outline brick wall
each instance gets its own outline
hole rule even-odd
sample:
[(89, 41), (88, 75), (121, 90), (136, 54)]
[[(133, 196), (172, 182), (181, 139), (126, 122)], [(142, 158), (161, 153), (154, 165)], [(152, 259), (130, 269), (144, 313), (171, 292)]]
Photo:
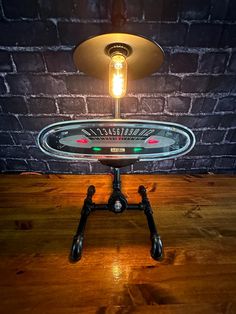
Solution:
[[(193, 130), (197, 138), (197, 143), (194, 149), (187, 155), (174, 160), (155, 162), (137, 163), (133, 166), (125, 168), (126, 172), (233, 172), (235, 168), (236, 140), (236, 0), (206, 0), (202, 1), (194, 0), (127, 0), (127, 22), (121, 31), (146, 36), (157, 41), (164, 49), (166, 56), (165, 61), (159, 72), (142, 80), (130, 82), (127, 96), (121, 102), (122, 117), (177, 122), (185, 125)], [(70, 173), (95, 173), (106, 172), (108, 168), (97, 163), (73, 162), (50, 158), (39, 151), (35, 142), (39, 130), (51, 123), (70, 119), (107, 118), (113, 117), (113, 106), (107, 90), (107, 83), (86, 76), (76, 71), (72, 61), (72, 50), (77, 43), (89, 36), (111, 31), (110, 14), (111, 1), (86, 0), (0, 0), (0, 168), (2, 172), (15, 171), (32, 171)]]

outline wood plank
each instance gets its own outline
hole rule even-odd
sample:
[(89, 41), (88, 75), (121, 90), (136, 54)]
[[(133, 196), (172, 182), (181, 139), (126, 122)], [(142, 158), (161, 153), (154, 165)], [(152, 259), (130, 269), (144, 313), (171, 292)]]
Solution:
[(136, 190), (141, 183), (147, 188), (154, 213), (165, 247), (165, 255), (161, 262), (154, 261), (149, 255), (150, 245), (147, 223), (143, 212), (125, 212), (119, 215), (108, 212), (95, 212), (90, 215), (86, 229), (84, 253), (81, 261), (76, 264), (69, 264), (68, 257), (72, 238), (76, 229), (87, 187), (92, 183), (96, 185), (97, 191), (94, 198), (94, 202), (104, 202), (110, 193), (112, 176), (108, 175), (0, 175), (0, 313), (94, 313), (98, 314), (107, 313), (191, 313), (195, 314), (206, 313), (236, 313), (236, 177), (223, 175), (135, 175), (122, 175), (122, 189), (131, 202), (139, 202), (140, 198)]

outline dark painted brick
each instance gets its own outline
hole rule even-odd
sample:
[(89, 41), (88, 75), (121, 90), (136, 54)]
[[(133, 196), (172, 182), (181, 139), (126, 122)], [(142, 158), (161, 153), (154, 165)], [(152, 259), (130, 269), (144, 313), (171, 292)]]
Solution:
[(232, 144), (222, 144), (218, 145), (213, 145), (212, 153), (214, 156), (231, 155), (236, 155), (236, 145)]
[(157, 72), (160, 73), (164, 73), (168, 74), (169, 72), (170, 57), (170, 53), (165, 51), (164, 54), (164, 59), (163, 63), (160, 67)]
[(23, 95), (36, 94), (34, 95), (43, 94), (63, 94), (67, 93), (66, 85), (63, 76), (52, 76), (47, 74), (43, 75), (29, 74), (28, 75), (24, 74), (18, 74), (14, 75), (7, 75), (6, 79), (9, 84), (11, 93), (17, 95)]
[(29, 166), (29, 170), (35, 172), (47, 172), (48, 170), (46, 163), (42, 161), (34, 160), (27, 160), (28, 166)]
[(12, 131), (16, 130), (21, 130), (22, 128), (17, 118), (13, 115), (0, 115), (0, 129), (6, 131), (10, 130)]
[[(10, 22), (0, 21), (0, 39), (1, 45), (14, 46), (27, 46), (54, 45), (58, 44), (57, 34), (56, 27), (51, 21), (30, 21)], [(5, 35), (8, 34), (8, 36)]]
[(188, 53), (175, 53), (170, 55), (170, 71), (174, 73), (187, 73), (196, 72), (198, 64), (198, 54)]
[(39, 131), (43, 128), (50, 124), (58, 122), (63, 121), (63, 117), (57, 116), (20, 116), (19, 119), (24, 129), (24, 130), (31, 131)]
[(66, 85), (69, 93), (74, 94), (101, 94), (108, 93), (108, 83), (101, 80), (89, 77), (82, 75), (70, 75), (65, 77)]
[(31, 135), (33, 134), (27, 133), (25, 130), (24, 133), (20, 132), (13, 132), (11, 133), (13, 137), (16, 144), (19, 145), (35, 145), (35, 140), (33, 136)]
[(232, 127), (236, 127), (236, 114), (225, 114), (221, 116), (220, 127), (228, 128)]
[(191, 47), (218, 47), (221, 34), (221, 28), (222, 26), (218, 24), (191, 24), (187, 38), (187, 45)]
[(0, 170), (1, 172), (6, 170), (6, 165), (5, 161), (0, 159)]
[(41, 72), (45, 71), (45, 67), (41, 53), (33, 52), (16, 52), (14, 53), (13, 54), (13, 58), (18, 72)]
[(232, 142), (236, 142), (236, 129), (231, 129), (233, 130), (228, 130), (227, 137), (226, 135), (226, 140)]
[(229, 65), (227, 70), (229, 71), (227, 72), (231, 72), (236, 73), (236, 53), (232, 53), (232, 55), (230, 59)]
[(146, 172), (150, 173), (153, 172), (153, 162), (149, 161), (150, 162), (136, 162), (133, 166), (133, 171), (136, 172)]
[(13, 69), (11, 60), (10, 55), (11, 54), (5, 51), (0, 51), (0, 72), (11, 72)]
[(196, 20), (207, 19), (209, 15), (209, 11), (211, 6), (211, 1), (209, 0), (202, 1), (196, 0), (190, 0), (192, 1), (186, 0), (182, 0), (181, 3), (181, 9), (180, 7), (181, 12), (180, 15), (182, 19), (189, 20)]
[(180, 1), (176, 0), (145, 0), (143, 2), (145, 18), (146, 20), (161, 21), (176, 21), (178, 17), (179, 5)]
[(192, 151), (191, 151), (187, 154), (190, 156), (212, 156), (212, 152), (213, 146), (211, 145), (206, 145), (198, 144), (197, 146), (196, 144)]
[(19, 159), (7, 159), (6, 161), (7, 165), (7, 169), (13, 171), (28, 171), (28, 166), (25, 160)]
[(167, 100), (167, 111), (172, 112), (185, 112), (185, 113), (189, 111), (190, 107), (190, 103), (191, 99), (188, 97), (177, 96), (175, 97), (169, 97)]
[(149, 173), (158, 172), (156, 173), (165, 172), (170, 172), (173, 167), (174, 161), (170, 159), (171, 160), (153, 161), (155, 162), (148, 161), (150, 162), (138, 162), (133, 165), (134, 172), (144, 172)]
[(110, 27), (110, 25), (102, 23), (89, 23), (67, 22), (59, 22), (58, 25), (59, 34), (61, 41), (62, 44), (67, 45), (76, 45), (92, 36), (98, 35), (105, 32), (106, 28)]
[(226, 97), (220, 98), (216, 107), (215, 111), (218, 112), (222, 111), (223, 112), (228, 111), (232, 111), (236, 112), (236, 97), (234, 96), (230, 96)]
[(0, 95), (2, 95), (6, 93), (7, 92), (6, 87), (4, 81), (4, 80), (1, 76), (0, 79)]
[(159, 76), (154, 76), (148, 77), (144, 79), (129, 82), (128, 91), (128, 92), (143, 93), (147, 92), (148, 93), (153, 93), (158, 92), (162, 93), (169, 92), (178, 91), (180, 86), (180, 81), (182, 80), (178, 77), (173, 75), (160, 75), (162, 76), (157, 75)]
[(206, 73), (223, 73), (225, 70), (226, 65), (228, 58), (228, 53), (220, 52), (216, 53), (207, 53), (203, 54), (200, 60), (199, 67), (199, 72)]
[(81, 173), (88, 173), (89, 171), (88, 167), (88, 163), (73, 163), (62, 161), (55, 161), (51, 160), (53, 161), (48, 161), (48, 164), (50, 171), (57, 173), (66, 173), (70, 172)]
[(175, 160), (175, 167), (178, 169), (185, 169), (187, 171), (193, 167), (193, 161), (195, 160), (189, 159), (185, 159), (181, 157), (182, 158), (177, 158), (179, 159)]
[(49, 162), (48, 163), (48, 167), (49, 165), (50, 172), (63, 173), (69, 173), (70, 171), (70, 167), (69, 162), (59, 161), (51, 161)]
[(235, 157), (218, 157), (215, 161), (215, 167), (218, 168), (233, 168), (234, 166), (235, 161)]
[(216, 0), (215, 0), (212, 2), (212, 6), (210, 12), (210, 19), (213, 20), (224, 20), (227, 14), (228, 6), (228, 1)]
[(166, 75), (165, 78), (165, 85), (163, 91), (164, 92), (175, 92), (179, 90), (180, 88), (181, 80), (178, 76), (170, 75)]
[(220, 42), (219, 41), (219, 46), (222, 47), (226, 48), (227, 47), (236, 47), (236, 25), (227, 25), (227, 24), (223, 26), (223, 30)]
[(225, 19), (229, 21), (235, 22), (236, 18), (236, 4), (235, 0), (229, 0), (228, 3), (228, 7), (227, 14)]
[(163, 23), (159, 25), (158, 25), (156, 33), (153, 38), (155, 40), (161, 45), (164, 46), (173, 46), (175, 45), (180, 46), (184, 46), (185, 42), (185, 38), (187, 30), (187, 24), (183, 23), (176, 23), (173, 28), (173, 24), (167, 24)]
[(5, 16), (9, 18), (22, 18), (20, 17), (29, 18), (36, 18), (38, 14), (37, 9), (37, 0), (20, 0), (22, 1), (14, 0), (3, 0), (2, 3)]
[[(163, 22), (164, 23), (126, 23), (122, 28), (122, 32), (138, 35), (136, 34), (149, 38), (151, 38), (157, 42), (162, 46), (183, 46), (185, 42), (185, 37), (188, 27), (186, 23), (176, 23), (174, 28), (172, 22), (171, 24)], [(108, 26), (104, 25), (104, 31), (109, 31)]]
[(185, 92), (196, 93), (200, 93), (205, 92), (208, 90), (208, 86), (210, 77), (206, 75), (190, 75), (184, 77), (181, 84), (181, 91)]
[(5, 132), (0, 132), (0, 145), (10, 145), (14, 144), (12, 138), (9, 133)]
[(80, 3), (76, 4), (76, 1), (72, 0), (63, 1), (57, 0), (52, 1), (46, 0), (39, 0), (39, 3), (40, 9), (39, 9), (41, 17), (77, 17), (79, 12), (80, 12), (79, 4)]
[(147, 113), (147, 114), (158, 113), (163, 112), (164, 106), (164, 98), (162, 97), (145, 97), (141, 99), (141, 102), (139, 106), (138, 112), (146, 114), (145, 113)]
[[(126, 12), (127, 18), (127, 19), (131, 19), (133, 18), (137, 19), (141, 19), (143, 14), (142, 4), (142, 0), (129, 0), (129, 1), (126, 6), (127, 14)], [(108, 0), (107, 2), (109, 2)], [(112, 12), (112, 9), (111, 10)]]
[(138, 109), (138, 99), (135, 97), (125, 97), (121, 99), (120, 109), (122, 113), (136, 113)]
[(196, 159), (194, 165), (195, 168), (211, 168), (213, 165), (213, 160), (210, 158), (203, 158), (199, 159)]
[(194, 132), (193, 132), (195, 136), (196, 141), (197, 143), (201, 142), (202, 134), (203, 132), (202, 131), (198, 131), (194, 130)]
[(151, 92), (149, 93), (156, 92), (163, 92), (165, 84), (165, 80), (164, 76), (150, 76), (152, 77), (147, 77), (143, 79), (131, 81), (128, 82), (128, 88), (127, 92), (130, 93), (140, 93)]
[(171, 116), (167, 114), (164, 114), (158, 115), (158, 119), (156, 114), (155, 116), (153, 113), (144, 113), (138, 112), (137, 114), (133, 115), (129, 115), (129, 119), (137, 119), (148, 120), (152, 120), (156, 121), (158, 120), (162, 121), (166, 121), (171, 118)]
[(69, 166), (70, 172), (75, 173), (79, 173), (86, 174), (90, 172), (89, 163), (87, 162), (81, 162), (71, 161), (69, 164)]
[(76, 114), (80, 115), (81, 114), (85, 114), (86, 112), (85, 102), (83, 98), (79, 97), (75, 98), (64, 97), (62, 98), (58, 98), (57, 101), (60, 113)]
[(111, 98), (96, 98), (88, 97), (87, 100), (88, 112), (91, 113), (102, 114), (109, 113), (113, 113), (114, 111), (114, 106)]
[(193, 98), (192, 104), (191, 113), (212, 113), (214, 109), (216, 103), (216, 99), (204, 97)]
[(153, 171), (164, 170), (171, 170), (171, 168), (172, 168), (174, 164), (174, 160), (172, 159), (167, 159), (169, 160), (154, 161), (153, 164)]
[(70, 17), (86, 19), (92, 18), (99, 19), (103, 19), (108, 17), (109, 1), (103, 0), (69, 0), (65, 1), (57, 0), (52, 1), (46, 0), (39, 0), (40, 10), (40, 15), (43, 17), (65, 17), (72, 18)]
[[(141, 22), (143, 23), (137, 22), (127, 22), (120, 28), (119, 32), (132, 34), (136, 35), (138, 34), (147, 38), (151, 38), (149, 37), (154, 36), (157, 34), (157, 30), (160, 35), (160, 28), (161, 24), (159, 23), (153, 23)], [(107, 25), (106, 27), (109, 32), (109, 29)], [(112, 31), (114, 30), (112, 29), (111, 29)]]
[(222, 116), (206, 115), (202, 116), (178, 116), (174, 117), (172, 116), (171, 120), (176, 120), (172, 122), (174, 122), (179, 123), (185, 125), (191, 129), (200, 129), (205, 127), (212, 128), (217, 128), (220, 122), (221, 122)]
[(23, 114), (28, 112), (28, 111), (24, 98), (20, 97), (0, 97), (0, 104), (4, 113), (21, 113)]
[(53, 98), (37, 97), (32, 97), (27, 100), (29, 109), (29, 112), (35, 114), (45, 114), (56, 113), (57, 111), (56, 104), (55, 106), (55, 101)]
[(25, 158), (27, 156), (27, 152), (20, 146), (15, 146), (11, 145), (13, 146), (0, 146), (0, 157), (9, 158)]
[(92, 171), (90, 171), (94, 174), (99, 173), (110, 173), (110, 167), (103, 165), (99, 162), (93, 162), (91, 163), (92, 169)]
[(207, 91), (212, 92), (229, 92), (234, 91), (235, 88), (236, 76), (232, 75), (219, 75), (217, 76), (211, 76), (209, 80), (208, 85)]
[(224, 136), (226, 132), (225, 130), (207, 130), (203, 132), (202, 138), (202, 142), (205, 143), (218, 143), (223, 141)]
[(52, 157), (48, 155), (47, 155), (40, 150), (38, 146), (29, 146), (27, 151), (28, 151), (28, 154), (32, 159), (37, 160), (47, 160), (45, 161), (53, 159), (56, 159)]
[(44, 56), (46, 64), (48, 71), (53, 72), (73, 72), (77, 71), (72, 58), (72, 51), (48, 51), (44, 53)]

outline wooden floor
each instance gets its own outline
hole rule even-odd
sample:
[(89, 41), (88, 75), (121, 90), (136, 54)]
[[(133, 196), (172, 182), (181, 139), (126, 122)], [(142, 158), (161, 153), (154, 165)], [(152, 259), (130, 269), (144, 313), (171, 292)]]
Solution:
[(126, 212), (116, 215), (110, 212), (93, 212), (88, 220), (83, 257), (79, 263), (71, 264), (67, 261), (72, 238), (76, 228), (87, 185), (96, 184), (95, 202), (105, 202), (111, 189), (111, 175), (0, 175), (0, 310), (0, 314), (19, 313), (61, 314), (74, 313), (83, 314), (94, 313), (98, 314), (153, 313), (182, 313), (187, 314), (236, 313), (236, 177), (220, 175), (122, 175), (122, 190), (131, 202), (139, 202), (138, 187), (141, 183), (147, 188), (154, 214), (165, 248), (165, 255), (162, 262), (153, 261), (149, 254), (150, 246), (148, 229), (144, 214), (140, 212)]

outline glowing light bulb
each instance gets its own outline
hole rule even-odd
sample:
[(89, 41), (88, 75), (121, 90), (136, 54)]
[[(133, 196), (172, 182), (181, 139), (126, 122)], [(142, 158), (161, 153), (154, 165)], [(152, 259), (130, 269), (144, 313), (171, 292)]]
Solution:
[(111, 56), (111, 59), (109, 67), (109, 92), (111, 96), (115, 98), (119, 98), (123, 97), (126, 93), (127, 79), (127, 63), (125, 58), (122, 54), (118, 53), (116, 53)]

